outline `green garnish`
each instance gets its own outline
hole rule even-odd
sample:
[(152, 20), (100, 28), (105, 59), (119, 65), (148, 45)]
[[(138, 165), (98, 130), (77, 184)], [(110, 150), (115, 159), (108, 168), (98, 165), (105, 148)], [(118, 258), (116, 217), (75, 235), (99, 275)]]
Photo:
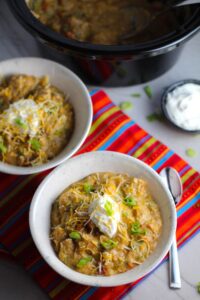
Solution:
[(129, 101), (124, 101), (125, 102), (121, 102), (119, 105), (120, 109), (125, 110), (129, 110), (133, 108), (133, 104)]
[(114, 212), (113, 207), (110, 201), (108, 200), (107, 199), (104, 205), (104, 208), (108, 216), (112, 216)]
[(123, 201), (124, 204), (128, 206), (132, 207), (136, 205), (136, 200), (132, 197), (126, 197)]
[(109, 240), (108, 240), (104, 242), (101, 242), (101, 245), (107, 250), (113, 249), (118, 243), (117, 241)]
[(200, 282), (198, 282), (197, 285), (197, 291), (200, 295)]
[(146, 230), (141, 228), (141, 226), (139, 222), (137, 221), (133, 223), (131, 229), (131, 234), (138, 234), (145, 235), (146, 234)]
[(90, 256), (80, 259), (78, 263), (77, 262), (77, 267), (80, 268), (84, 266), (88, 263), (92, 261), (92, 257)]
[(151, 87), (148, 85), (144, 87), (144, 90), (146, 94), (149, 98), (152, 98), (153, 95)]
[(95, 189), (94, 188), (91, 184), (87, 183), (85, 183), (83, 187), (83, 188), (85, 192), (85, 193), (90, 194), (88, 193), (94, 192)]
[(24, 129), (28, 128), (27, 127), (27, 125), (23, 122), (21, 118), (16, 118), (15, 121), (16, 124)]
[(2, 137), (0, 137), (0, 151), (2, 154), (6, 153), (7, 149), (7, 148), (4, 144)]
[(134, 93), (130, 95), (135, 98), (140, 98), (141, 96), (141, 94), (139, 93)]
[(30, 140), (31, 148), (35, 151), (39, 151), (41, 147), (41, 144), (39, 140), (35, 138), (34, 138)]
[(197, 156), (197, 152), (193, 149), (192, 148), (188, 148), (187, 150), (186, 148), (186, 155), (189, 157), (193, 157)]
[(76, 231), (72, 231), (69, 235), (70, 238), (76, 240), (77, 240), (81, 239), (81, 237), (80, 233)]
[(151, 114), (147, 116), (146, 117), (147, 121), (151, 122), (156, 121), (163, 121), (163, 117), (162, 114), (154, 113)]

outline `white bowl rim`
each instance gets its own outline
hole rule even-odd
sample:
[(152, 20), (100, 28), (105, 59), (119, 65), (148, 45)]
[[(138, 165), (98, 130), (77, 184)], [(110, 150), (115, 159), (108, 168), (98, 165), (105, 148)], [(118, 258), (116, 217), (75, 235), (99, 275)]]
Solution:
[(35, 60), (38, 64), (39, 63), (43, 61), (56, 66), (63, 70), (66, 73), (78, 83), (85, 94), (88, 104), (89, 111), (87, 123), (85, 131), (82, 137), (74, 148), (62, 157), (58, 159), (54, 158), (56, 160), (54, 161), (50, 160), (46, 163), (38, 166), (30, 167), (22, 167), (9, 164), (0, 161), (0, 171), (7, 174), (16, 175), (28, 175), (42, 172), (50, 169), (55, 167), (59, 165), (68, 159), (76, 153), (80, 148), (84, 142), (88, 134), (92, 124), (93, 114), (93, 110), (92, 106), (91, 97), (87, 88), (81, 79), (72, 71), (66, 67), (54, 61), (48, 59), (37, 57), (18, 57), (14, 58), (1, 61), (0, 64), (5, 64), (9, 62), (10, 63), (17, 61)]
[[(92, 276), (77, 272), (65, 265), (65, 273), (58, 267), (56, 263), (51, 263), (45, 255), (45, 251), (41, 244), (38, 243), (37, 238), (37, 231), (34, 224), (34, 210), (37, 202), (43, 189), (48, 185), (48, 181), (56, 174), (63, 170), (68, 162), (67, 160), (65, 163), (61, 165), (56, 168), (49, 174), (45, 178), (38, 187), (33, 197), (30, 208), (29, 215), (29, 224), (32, 237), (37, 248), (39, 252), (45, 261), (49, 264), (52, 269), (65, 278), (74, 282), (85, 285), (100, 287), (112, 287), (130, 283), (134, 280), (124, 278), (119, 280), (117, 277), (120, 274), (109, 276)], [(113, 155), (119, 158), (125, 158), (131, 162), (135, 161), (139, 166), (142, 166), (147, 169), (150, 173), (156, 177), (159, 183), (163, 188), (167, 194), (170, 206), (171, 214), (171, 231), (168, 240), (162, 250), (162, 254), (147, 268), (142, 272), (140, 278), (146, 275), (156, 268), (161, 262), (167, 254), (171, 246), (176, 230), (177, 221), (177, 217), (175, 205), (172, 197), (169, 191), (166, 187), (158, 173), (145, 163), (134, 157), (121, 153), (110, 151), (95, 151), (78, 155), (70, 159), (70, 161), (90, 157), (88, 156), (105, 155)], [(111, 284), (109, 279), (115, 277), (115, 282)], [(68, 273), (66, 276), (66, 272)]]

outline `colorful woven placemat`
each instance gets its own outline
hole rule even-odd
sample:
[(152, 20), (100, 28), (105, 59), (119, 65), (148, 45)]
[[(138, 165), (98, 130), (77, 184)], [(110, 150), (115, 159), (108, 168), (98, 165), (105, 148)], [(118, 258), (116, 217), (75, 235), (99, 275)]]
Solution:
[[(183, 198), (177, 209), (178, 219), (177, 237), (179, 247), (192, 236), (199, 231), (200, 211), (200, 175), (175, 153), (142, 129), (116, 106), (111, 101), (103, 91), (96, 91), (92, 96), (94, 115), (93, 124), (89, 135), (79, 153), (97, 150), (109, 150), (121, 152), (139, 158), (159, 172), (163, 167), (170, 166), (174, 167), (179, 173), (182, 179), (184, 190)], [(28, 220), (28, 213), (31, 200), (34, 192), (39, 184), (48, 173), (48, 171), (37, 175), (26, 176), (16, 176), (0, 174), (0, 252), (5, 257), (9, 253), (17, 259), (34, 278), (43, 290), (53, 299), (57, 300), (86, 299), (95, 300), (99, 299), (103, 300), (120, 299), (129, 291), (138, 284), (139, 281), (129, 284), (112, 288), (100, 288), (84, 286), (65, 280), (57, 274), (47, 265), (38, 252), (32, 240), (29, 229)]]

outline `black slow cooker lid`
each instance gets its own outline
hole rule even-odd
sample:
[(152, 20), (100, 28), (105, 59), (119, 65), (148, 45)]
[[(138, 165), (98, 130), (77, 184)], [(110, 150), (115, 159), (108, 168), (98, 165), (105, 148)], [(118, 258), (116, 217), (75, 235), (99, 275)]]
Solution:
[[(153, 38), (154, 39), (149, 40), (142, 37), (138, 43), (122, 45), (98, 45), (85, 42), (81, 42), (71, 39), (69, 39), (56, 32), (55, 32), (43, 24), (32, 14), (27, 5), (25, 0), (9, 0), (10, 7), (20, 22), (32, 33), (44, 41), (55, 45), (64, 49), (65, 48), (84, 53), (97, 55), (108, 54), (106, 55), (117, 53), (119, 54), (132, 53), (150, 54), (156, 51), (166, 51), (167, 48), (175, 47), (195, 34), (200, 28), (200, 4), (184, 5), (180, 7), (173, 7), (172, 13), (173, 13), (177, 21), (171, 27), (169, 31), (159, 35), (159, 29)], [(171, 5), (178, 4), (185, 1), (175, 0), (163, 0), (162, 2), (170, 6)], [(154, 30), (158, 23), (157, 19), (151, 23), (151, 27), (147, 30)], [(163, 22), (160, 19), (160, 24)]]

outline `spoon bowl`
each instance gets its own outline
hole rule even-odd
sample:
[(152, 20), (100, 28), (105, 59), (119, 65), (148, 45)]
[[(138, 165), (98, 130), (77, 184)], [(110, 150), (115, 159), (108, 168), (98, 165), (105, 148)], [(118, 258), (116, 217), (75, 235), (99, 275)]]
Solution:
[[(165, 167), (160, 173), (161, 179), (162, 177), (163, 182), (168, 188), (174, 200), (176, 206), (180, 201), (182, 197), (183, 191), (183, 189), (181, 179), (178, 173), (174, 168), (170, 167)], [(169, 282), (170, 288), (176, 289), (180, 289), (181, 287), (181, 283), (180, 270), (178, 256), (176, 237), (175, 234), (173, 240), (169, 253)]]
[(192, 79), (185, 79), (187, 80), (182, 80), (175, 83), (169, 86), (164, 92), (161, 99), (161, 109), (163, 114), (168, 122), (172, 124), (172, 125), (180, 130), (181, 130), (187, 133), (194, 134), (199, 134), (200, 132), (200, 130), (189, 130), (182, 127), (176, 124), (172, 119), (169, 114), (166, 106), (167, 102), (167, 98), (168, 94), (172, 92), (177, 88), (189, 83), (191, 83), (195, 84), (200, 85), (200, 80)]
[(160, 175), (163, 179), (167, 185), (171, 193), (174, 200), (176, 206), (180, 201), (182, 197), (183, 191), (183, 189), (181, 179), (178, 173), (175, 169), (170, 167), (165, 167), (160, 173)]

